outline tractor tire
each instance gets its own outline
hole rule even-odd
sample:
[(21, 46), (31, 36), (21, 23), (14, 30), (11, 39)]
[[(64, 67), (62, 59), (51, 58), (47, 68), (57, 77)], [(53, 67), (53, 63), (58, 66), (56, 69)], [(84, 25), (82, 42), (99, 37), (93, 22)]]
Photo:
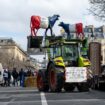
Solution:
[(64, 90), (67, 92), (72, 92), (75, 88), (76, 87), (72, 84), (70, 84), (66, 83), (65, 85), (64, 83)]
[(37, 77), (37, 87), (39, 91), (41, 91), (48, 92), (49, 88), (48, 84), (46, 83), (45, 78), (43, 74), (44, 73), (38, 72)]
[(99, 83), (99, 88), (97, 89), (104, 91), (105, 91), (105, 83)]
[(81, 92), (88, 92), (89, 90), (89, 88), (88, 83), (81, 83), (77, 85), (77, 87), (80, 93)]
[(49, 70), (48, 80), (49, 78), (49, 87), (52, 93), (53, 92), (61, 92), (62, 89), (64, 84), (64, 72), (61, 72), (61, 70), (64, 71), (63, 68), (57, 67), (56, 67), (52, 64), (50, 64), (49, 68), (48, 72)]

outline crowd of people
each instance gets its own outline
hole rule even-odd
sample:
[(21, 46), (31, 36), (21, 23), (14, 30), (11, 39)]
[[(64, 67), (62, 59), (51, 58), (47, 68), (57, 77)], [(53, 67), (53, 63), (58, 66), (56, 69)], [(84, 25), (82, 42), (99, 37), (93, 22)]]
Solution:
[(11, 71), (7, 69), (4, 69), (3, 78), (4, 78), (4, 82), (3, 86), (20, 86), (24, 87), (24, 85), (25, 77), (29, 76), (33, 76), (34, 75), (31, 70), (24, 71), (22, 67), (21, 70), (18, 72), (16, 68), (12, 68), (14, 69)]

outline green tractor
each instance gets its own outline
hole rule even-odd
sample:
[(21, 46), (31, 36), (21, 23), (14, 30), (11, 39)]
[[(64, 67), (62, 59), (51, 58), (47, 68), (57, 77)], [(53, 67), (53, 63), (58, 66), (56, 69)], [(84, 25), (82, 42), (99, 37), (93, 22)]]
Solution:
[(66, 40), (68, 39), (64, 39), (61, 37), (47, 37), (46, 40), (46, 44), (44, 48), (45, 50), (46, 48), (46, 53), (48, 57), (48, 61), (45, 68), (41, 68), (38, 72), (37, 79), (37, 87), (39, 91), (49, 91), (49, 90), (53, 92), (59, 92), (63, 89), (70, 92), (72, 91), (77, 87), (80, 92), (87, 91), (89, 91), (90, 86), (91, 88), (91, 83), (92, 73), (90, 69), (90, 62), (85, 54), (84, 58), (82, 55), (84, 54), (83, 51), (87, 52), (85, 51), (87, 50), (82, 50), (83, 48), (83, 40), (76, 39), (72, 39)]

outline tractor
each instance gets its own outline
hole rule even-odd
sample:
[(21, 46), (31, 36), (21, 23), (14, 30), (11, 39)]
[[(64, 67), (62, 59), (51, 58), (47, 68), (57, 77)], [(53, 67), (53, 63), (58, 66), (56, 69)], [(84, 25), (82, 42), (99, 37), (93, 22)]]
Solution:
[[(37, 87), (39, 91), (48, 91), (50, 90), (52, 92), (61, 92), (62, 90), (63, 89), (68, 92), (70, 92), (74, 90), (76, 86), (80, 92), (89, 91), (89, 89), (91, 86), (92, 73), (90, 69), (90, 66), (91, 64), (87, 56), (85, 55), (84, 57), (84, 50), (82, 50), (84, 45), (84, 40), (76, 39), (66, 39), (61, 36), (51, 37), (46, 36), (46, 42), (44, 47), (42, 48), (47, 50), (45, 50), (48, 57), (48, 61), (44, 68), (42, 68), (38, 71), (37, 80)], [(36, 40), (38, 39), (38, 35), (35, 39)]]

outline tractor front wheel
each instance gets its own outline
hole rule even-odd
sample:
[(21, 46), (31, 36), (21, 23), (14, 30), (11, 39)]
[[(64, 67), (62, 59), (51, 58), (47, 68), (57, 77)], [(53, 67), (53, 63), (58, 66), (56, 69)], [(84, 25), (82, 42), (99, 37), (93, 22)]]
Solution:
[(64, 73), (60, 71), (62, 69), (58, 67), (56, 68), (55, 69), (54, 65), (50, 65), (49, 70), (49, 86), (51, 91), (54, 92), (60, 92), (61, 91), (64, 84)]
[(45, 81), (44, 75), (40, 72), (39, 72), (37, 76), (37, 87), (39, 91), (44, 91), (45, 92), (49, 90), (49, 86), (48, 85)]

